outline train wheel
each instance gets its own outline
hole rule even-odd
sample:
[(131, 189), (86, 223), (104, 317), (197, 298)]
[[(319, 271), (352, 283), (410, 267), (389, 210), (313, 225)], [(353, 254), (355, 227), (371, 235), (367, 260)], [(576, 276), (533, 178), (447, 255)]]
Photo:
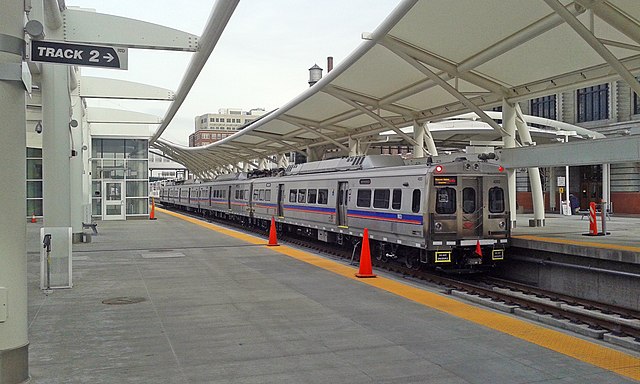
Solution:
[(405, 261), (405, 266), (410, 269), (418, 269), (419, 267), (419, 261), (417, 256), (413, 255), (406, 255), (405, 258), (404, 263)]

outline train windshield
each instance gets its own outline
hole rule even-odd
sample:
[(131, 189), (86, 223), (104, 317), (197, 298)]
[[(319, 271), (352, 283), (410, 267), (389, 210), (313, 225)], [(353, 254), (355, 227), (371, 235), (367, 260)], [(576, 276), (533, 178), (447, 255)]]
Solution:
[(436, 213), (441, 214), (452, 214), (456, 212), (456, 189), (449, 187), (443, 188), (438, 188), (436, 194)]
[(505, 209), (504, 196), (504, 192), (502, 188), (498, 187), (493, 187), (489, 189), (489, 211), (492, 213), (499, 213), (504, 211)]

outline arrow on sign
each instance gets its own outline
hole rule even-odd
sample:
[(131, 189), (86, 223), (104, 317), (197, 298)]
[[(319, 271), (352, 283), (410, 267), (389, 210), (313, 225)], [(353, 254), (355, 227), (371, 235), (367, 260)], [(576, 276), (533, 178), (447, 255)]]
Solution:
[(109, 63), (115, 58), (109, 53), (102, 57), (106, 59), (107, 59), (107, 63)]

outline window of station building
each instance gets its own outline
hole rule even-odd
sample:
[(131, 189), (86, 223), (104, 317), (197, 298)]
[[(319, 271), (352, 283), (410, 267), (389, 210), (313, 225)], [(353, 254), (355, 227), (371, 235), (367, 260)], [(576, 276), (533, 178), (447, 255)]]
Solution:
[(371, 206), (371, 190), (369, 189), (359, 189), (358, 188), (356, 205), (359, 207), (367, 207), (367, 208)]
[(389, 208), (390, 196), (390, 190), (388, 189), (375, 189), (374, 192), (373, 203), (373, 207), (376, 208), (387, 209)]
[(298, 190), (298, 203), (305, 203), (306, 201), (306, 189), (302, 189)]
[(556, 101), (556, 94), (533, 99), (530, 102), (530, 113), (531, 115), (555, 120), (557, 118)]
[(489, 212), (494, 213), (499, 213), (503, 212), (505, 207), (504, 200), (504, 190), (499, 187), (493, 187), (489, 189), (488, 200), (489, 198)]
[(401, 189), (395, 189), (393, 190), (392, 203), (392, 209), (396, 210), (400, 210), (401, 209), (402, 191)]
[(297, 189), (291, 189), (290, 192), (289, 198), (289, 202), (295, 203), (297, 200)]
[(583, 122), (594, 121), (608, 119), (609, 117), (609, 83), (588, 87), (576, 90), (577, 104), (577, 122)]
[(39, 216), (43, 215), (42, 169), (42, 150), (39, 148), (28, 148), (27, 146), (26, 151), (26, 213), (27, 217), (34, 215)]
[(318, 198), (317, 200), (318, 204), (322, 204), (324, 205), (328, 204), (328, 189), (319, 189), (318, 192)]
[(441, 214), (452, 214), (456, 212), (456, 189), (449, 187), (443, 188), (437, 188), (436, 193), (436, 213)]
[(317, 189), (309, 189), (308, 192), (308, 203), (311, 204), (316, 204), (317, 200)]

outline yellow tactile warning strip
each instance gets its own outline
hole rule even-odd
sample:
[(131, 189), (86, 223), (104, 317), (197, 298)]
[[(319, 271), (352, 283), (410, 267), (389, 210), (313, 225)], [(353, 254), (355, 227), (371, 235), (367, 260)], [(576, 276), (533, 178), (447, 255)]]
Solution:
[(640, 253), (640, 247), (636, 247), (620, 245), (616, 244), (608, 244), (592, 242), (575, 240), (557, 238), (553, 238), (543, 237), (531, 235), (514, 235), (513, 238), (536, 241), (562, 244), (566, 244), (589, 247), (620, 250), (627, 251), (636, 252)]
[[(579, 360), (636, 380), (640, 380), (640, 358), (575, 337), (553, 330), (549, 329), (506, 315), (473, 306), (453, 299), (440, 294), (430, 292), (392, 280), (380, 277), (373, 279), (359, 279), (355, 277), (356, 269), (303, 251), (284, 246), (269, 248), (271, 250), (324, 269), (345, 277), (370, 285), (413, 301), (449, 314), (519, 338)], [(253, 244), (266, 244), (266, 240), (241, 233), (162, 209), (156, 209), (159, 211)]]

